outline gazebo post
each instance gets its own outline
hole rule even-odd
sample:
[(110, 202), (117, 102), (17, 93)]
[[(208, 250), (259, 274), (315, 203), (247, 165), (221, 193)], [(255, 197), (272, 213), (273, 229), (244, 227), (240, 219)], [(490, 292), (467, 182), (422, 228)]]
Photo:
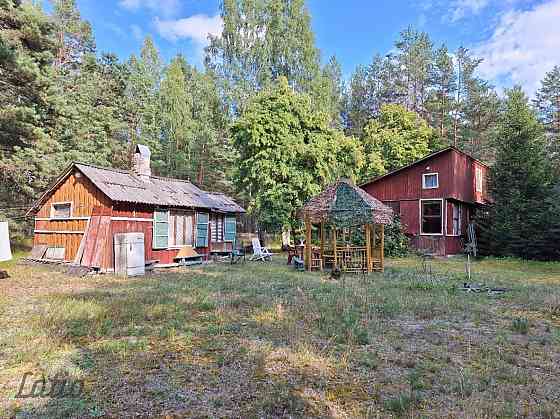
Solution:
[(311, 242), (311, 223), (309, 217), (306, 217), (305, 222), (306, 233), (305, 254), (305, 266), (308, 271), (311, 271), (311, 257), (312, 259), (311, 247), (312, 243)]
[(365, 236), (367, 267), (367, 272), (370, 273), (372, 269), (371, 258), (371, 225), (366, 223), (365, 228)]
[(381, 272), (384, 272), (384, 226), (382, 223), (380, 226), (380, 254), (381, 268)]
[(323, 262), (324, 248), (324, 242), (325, 234), (324, 223), (323, 220), (320, 224), (320, 251), (321, 259)]
[(334, 263), (333, 270), (337, 265), (337, 230), (335, 225), (332, 226), (333, 232), (332, 243), (334, 255)]

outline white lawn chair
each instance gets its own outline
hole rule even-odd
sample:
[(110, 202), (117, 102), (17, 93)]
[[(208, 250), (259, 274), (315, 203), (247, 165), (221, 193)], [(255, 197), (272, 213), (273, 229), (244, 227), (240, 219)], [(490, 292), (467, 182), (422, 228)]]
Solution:
[(269, 251), (269, 249), (265, 247), (262, 247), (258, 238), (253, 238), (252, 240), (253, 254), (250, 259), (250, 261), (269, 261), (272, 259), (273, 253)]

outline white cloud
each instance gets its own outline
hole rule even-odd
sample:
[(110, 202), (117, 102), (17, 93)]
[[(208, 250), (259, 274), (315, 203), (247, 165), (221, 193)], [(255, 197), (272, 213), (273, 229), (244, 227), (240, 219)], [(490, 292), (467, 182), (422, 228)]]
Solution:
[(453, 2), (452, 7), (451, 14), (450, 18), (453, 23), (469, 15), (477, 15), (485, 8), (490, 4), (490, 0), (457, 0)]
[(125, 9), (132, 11), (136, 11), (142, 8), (146, 8), (161, 15), (166, 16), (174, 16), (180, 11), (181, 5), (179, 0), (119, 0), (119, 6)]
[(223, 28), (223, 21), (219, 15), (210, 17), (210, 16), (200, 14), (177, 20), (161, 20), (156, 17), (155, 22), (156, 27), (160, 35), (167, 40), (174, 41), (181, 39), (191, 39), (200, 46), (204, 46), (208, 44), (208, 35), (220, 35)]
[(506, 79), (513, 83), (522, 85), (531, 96), (539, 86), (539, 82), (547, 71), (551, 70), (554, 65), (560, 63), (560, 0), (552, 0), (525, 11), (514, 11), (504, 14), (501, 18), (491, 37), (472, 51), (477, 55), (485, 60), (479, 67), (482, 76), (493, 80)]

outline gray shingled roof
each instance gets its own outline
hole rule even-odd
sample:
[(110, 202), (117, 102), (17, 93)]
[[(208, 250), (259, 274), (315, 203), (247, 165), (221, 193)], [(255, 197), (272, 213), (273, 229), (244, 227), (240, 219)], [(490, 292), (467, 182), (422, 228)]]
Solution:
[(246, 211), (230, 198), (222, 194), (203, 191), (189, 181), (153, 176), (146, 182), (131, 172), (115, 169), (103, 168), (81, 163), (75, 163), (75, 167), (79, 170), (97, 187), (112, 200), (118, 202), (125, 202), (146, 204), (162, 206), (207, 208), (218, 211), (235, 213)]

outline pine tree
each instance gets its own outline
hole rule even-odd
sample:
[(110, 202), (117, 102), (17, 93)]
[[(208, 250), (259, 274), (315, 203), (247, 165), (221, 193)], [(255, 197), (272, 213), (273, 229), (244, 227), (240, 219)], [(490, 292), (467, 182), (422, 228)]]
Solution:
[(0, 203), (0, 217), (10, 219), (12, 232), (17, 239), (23, 237), (26, 225), (22, 216), (30, 203), (52, 178), (59, 167), (57, 154), (61, 149), (59, 144), (51, 135), (57, 116), (57, 105), (59, 98), (53, 86), (52, 65), (55, 49), (53, 24), (38, 6), (7, 0), (0, 0)]
[(163, 147), (162, 132), (162, 125), (160, 94), (160, 85), (162, 76), (163, 66), (159, 53), (151, 37), (146, 37), (139, 58), (131, 56), (127, 64), (127, 70), (128, 74), (125, 91), (126, 103), (126, 118), (129, 130), (128, 137), (130, 157), (136, 144), (145, 144), (151, 149), (153, 166), (156, 172), (165, 164), (166, 158)]
[(410, 27), (401, 33), (401, 37), (395, 44), (398, 51), (397, 55), (399, 64), (401, 71), (396, 74), (401, 74), (401, 81), (405, 90), (406, 98), (405, 105), (408, 110), (414, 111), (425, 118), (426, 116), (426, 102), (430, 78), (431, 70), (433, 63), (433, 45), (427, 33), (423, 32), (419, 32)]
[(92, 55), (84, 57), (80, 66), (76, 71), (65, 77), (64, 96), (56, 128), (52, 134), (63, 144), (66, 154), (67, 160), (72, 160), (97, 164), (103, 166), (128, 167), (130, 161), (127, 151), (127, 129), (125, 117), (125, 111), (124, 95), (126, 84), (126, 67), (118, 63), (115, 55), (105, 54), (99, 59)]
[(539, 118), (545, 127), (548, 139), (548, 150), (551, 158), (555, 164), (557, 173), (560, 177), (560, 66), (555, 66), (551, 71), (547, 73), (541, 83), (541, 86), (536, 93), (535, 104)]
[(91, 26), (88, 22), (82, 19), (75, 0), (53, 0), (53, 19), (57, 28), (56, 40), (57, 48), (55, 64), (56, 68), (64, 72), (70, 70), (76, 70), (79, 66), (84, 56), (95, 53), (95, 43)]
[(491, 173), (490, 190), (495, 202), (492, 209), (492, 236), (494, 240), (494, 253), (501, 255), (528, 258), (542, 258), (546, 253), (546, 232), (549, 227), (550, 208), (546, 203), (552, 192), (552, 174), (549, 160), (546, 153), (543, 130), (530, 106), (526, 97), (520, 88), (514, 88), (508, 92), (500, 117), (495, 138), (496, 162)]
[(441, 139), (447, 138), (449, 130), (452, 126), (451, 112), (456, 86), (456, 77), (453, 60), (446, 46), (442, 45), (435, 53), (434, 63), (431, 69), (431, 92), (430, 92), (427, 106), (431, 115), (430, 119), (434, 127), (436, 127), (438, 134)]

